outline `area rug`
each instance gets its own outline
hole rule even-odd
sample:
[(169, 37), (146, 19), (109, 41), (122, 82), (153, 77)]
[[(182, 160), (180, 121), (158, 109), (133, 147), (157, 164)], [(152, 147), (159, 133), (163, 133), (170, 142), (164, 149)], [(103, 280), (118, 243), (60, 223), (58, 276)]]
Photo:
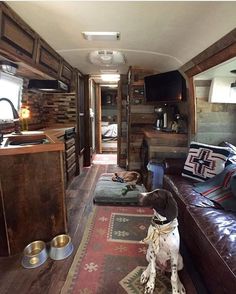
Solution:
[(94, 164), (99, 164), (106, 165), (117, 164), (117, 154), (108, 153), (106, 154), (96, 154), (92, 162)]
[[(88, 221), (84, 235), (76, 254), (65, 283), (61, 293), (73, 294), (124, 294), (122, 293), (139, 294), (144, 293), (144, 288), (139, 281), (142, 272), (147, 264), (145, 256), (147, 247), (139, 242), (146, 236), (150, 221), (152, 212), (149, 208), (133, 207), (127, 207), (97, 206)], [(164, 294), (171, 293), (171, 286), (169, 277), (157, 273), (155, 293)], [(180, 278), (184, 284), (188, 284), (189, 293), (193, 294), (196, 293), (185, 271), (185, 279)]]

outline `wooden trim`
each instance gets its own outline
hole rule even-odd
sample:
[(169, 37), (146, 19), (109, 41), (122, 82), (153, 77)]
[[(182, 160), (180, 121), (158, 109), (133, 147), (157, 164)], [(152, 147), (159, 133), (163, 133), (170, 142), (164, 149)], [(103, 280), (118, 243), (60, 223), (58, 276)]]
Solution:
[(236, 56), (236, 43), (233, 44), (219, 52), (199, 63), (186, 71), (185, 72), (188, 77), (191, 77), (202, 72), (211, 68)]
[(117, 128), (118, 126), (117, 133), (118, 137), (117, 138), (117, 162), (120, 167), (121, 163), (121, 134), (122, 116), (122, 82), (123, 80), (122, 77), (118, 83), (117, 94)]
[(194, 80), (192, 76), (190, 79), (189, 77), (189, 92), (188, 107), (189, 111), (188, 115), (190, 124), (190, 130), (191, 134), (196, 134), (197, 130), (196, 112), (196, 99), (194, 99), (195, 95), (195, 93)]
[(193, 80), (195, 75), (200, 73), (211, 68), (236, 56), (236, 28), (222, 38), (209, 47), (201, 53), (195, 57), (183, 66), (181, 67), (180, 71), (184, 72), (187, 78), (189, 85), (189, 100), (188, 98), (189, 108), (190, 130), (191, 130), (190, 139), (192, 135), (196, 134), (197, 129), (196, 126), (197, 125), (196, 118), (196, 105)]
[(207, 59), (211, 57), (229, 47), (236, 42), (236, 29), (233, 29), (233, 30), (223, 37), (216, 42), (205, 50), (203, 51), (181, 67), (181, 70), (185, 72), (197, 65), (203, 62)]
[(79, 160), (79, 155), (80, 149), (79, 151), (80, 142), (80, 138), (81, 134), (79, 133), (80, 127), (80, 122), (79, 118), (80, 110), (80, 105), (79, 94), (80, 96), (79, 89), (79, 77), (78, 72), (75, 68), (74, 72), (75, 78), (74, 76), (75, 82), (75, 94), (76, 100), (75, 98), (76, 104), (76, 138), (75, 142), (76, 152), (75, 150), (76, 156), (76, 175), (79, 175), (80, 171)]
[(85, 145), (84, 152), (84, 166), (90, 166), (91, 164), (91, 153), (90, 149), (91, 135), (91, 129), (90, 116), (89, 109), (90, 105), (89, 92), (89, 85), (90, 85), (89, 81), (89, 77), (87, 74), (84, 78), (84, 116), (85, 114), (84, 123), (84, 133), (85, 131), (84, 137), (84, 141)]
[(96, 153), (102, 153), (102, 149), (101, 136), (102, 136), (101, 131), (101, 89), (100, 85), (96, 85), (96, 102), (95, 125), (95, 135)]

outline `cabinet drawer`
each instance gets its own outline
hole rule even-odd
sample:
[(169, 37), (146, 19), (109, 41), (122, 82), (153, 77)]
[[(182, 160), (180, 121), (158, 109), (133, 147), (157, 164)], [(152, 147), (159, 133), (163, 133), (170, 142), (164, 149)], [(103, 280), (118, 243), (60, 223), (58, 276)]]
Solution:
[(75, 138), (71, 138), (71, 139), (65, 141), (65, 146), (66, 150), (70, 148), (74, 145), (75, 145)]
[(46, 42), (41, 39), (39, 41), (36, 62), (39, 68), (45, 72), (49, 73), (49, 74), (55, 76), (53, 77), (59, 78), (60, 70), (61, 58)]
[(75, 145), (71, 145), (73, 146), (65, 151), (66, 152), (66, 156), (67, 158), (71, 156), (75, 151)]
[(0, 21), (1, 19), (0, 28), (0, 48), (9, 53), (26, 61), (30, 61), (32, 63), (35, 58), (36, 54), (37, 34), (25, 23), (17, 15), (2, 4), (0, 7)]
[(66, 159), (67, 170), (69, 168), (70, 168), (73, 163), (75, 163), (76, 157), (75, 153), (74, 152), (71, 156)]

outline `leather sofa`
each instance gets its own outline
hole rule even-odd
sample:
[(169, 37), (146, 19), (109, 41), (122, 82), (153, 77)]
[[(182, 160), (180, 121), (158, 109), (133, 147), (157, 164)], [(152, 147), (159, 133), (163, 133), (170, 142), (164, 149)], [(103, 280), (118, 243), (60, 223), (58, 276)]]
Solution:
[(163, 188), (171, 191), (178, 205), (179, 213), (178, 219), (179, 221), (179, 229), (181, 236), (181, 240), (183, 240), (191, 256), (192, 260), (197, 268), (209, 292), (213, 294), (231, 294), (236, 293), (236, 214), (215, 207), (209, 200), (193, 190), (193, 186), (194, 180), (189, 179), (181, 176), (185, 160), (183, 159), (166, 159), (164, 163), (165, 172), (163, 182)]

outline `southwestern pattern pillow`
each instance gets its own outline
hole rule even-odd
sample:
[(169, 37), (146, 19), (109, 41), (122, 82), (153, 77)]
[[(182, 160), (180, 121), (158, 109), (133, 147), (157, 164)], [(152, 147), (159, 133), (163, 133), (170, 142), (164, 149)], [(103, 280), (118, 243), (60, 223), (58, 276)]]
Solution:
[(204, 144), (196, 142), (191, 142), (189, 152), (185, 163), (183, 173), (182, 171), (182, 176), (194, 179), (198, 181), (204, 181), (208, 179), (213, 177), (223, 171), (226, 162), (230, 153), (229, 148), (225, 147), (221, 147), (217, 146)]

